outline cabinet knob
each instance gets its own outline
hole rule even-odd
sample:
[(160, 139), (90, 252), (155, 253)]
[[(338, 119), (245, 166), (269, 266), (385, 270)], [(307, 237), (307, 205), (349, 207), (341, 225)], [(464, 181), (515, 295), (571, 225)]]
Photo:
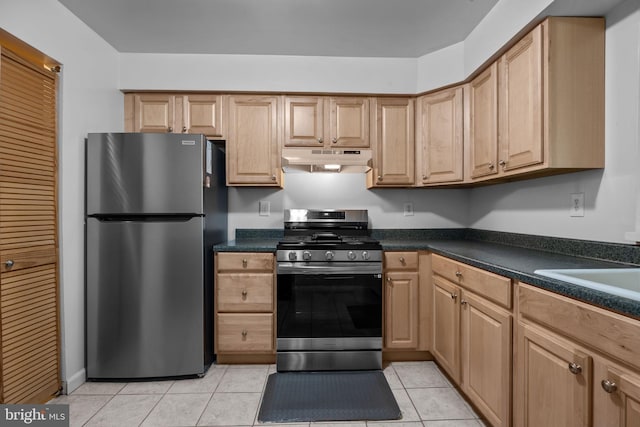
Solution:
[(617, 391), (617, 385), (614, 381), (607, 379), (605, 379), (601, 381), (601, 385), (605, 392), (609, 393), (613, 393)]
[(248, 333), (249, 332), (245, 329), (244, 329), (241, 334), (242, 334), (242, 337), (245, 338), (246, 338), (246, 337)]
[(337, 138), (335, 137), (333, 138), (332, 139), (332, 143), (336, 144), (337, 142)]
[(324, 141), (324, 139), (322, 138), (318, 138), (318, 143), (322, 144)]
[(495, 169), (495, 165), (492, 163), (491, 162), (488, 166), (489, 170), (493, 170)]
[(581, 373), (582, 371), (582, 367), (578, 364), (574, 362), (570, 362), (568, 365), (568, 368), (569, 370), (572, 374), (577, 375)]
[(182, 132), (185, 133), (187, 132), (187, 127), (185, 126), (182, 127)]
[(377, 180), (379, 181), (383, 181), (383, 180), (382, 176), (378, 175)]
[(425, 180), (429, 179), (428, 178), (428, 176), (426, 175), (422, 175), (422, 179)]
[(393, 283), (392, 282), (392, 281), (391, 277), (387, 277), (387, 279), (386, 279), (389, 284)]
[(500, 160), (499, 163), (499, 165), (503, 167), (503, 169), (506, 165), (506, 162), (504, 160)]
[(460, 271), (456, 271), (455, 274), (457, 278), (461, 278), (462, 277), (462, 273)]
[(276, 181), (277, 180), (276, 175), (272, 175), (271, 179), (272, 181)]
[(245, 298), (247, 297), (247, 293), (248, 294), (246, 289), (243, 289), (241, 293), (242, 297)]
[(173, 132), (173, 129), (170, 125), (168, 128), (168, 132)]
[(458, 295), (456, 293), (449, 295), (451, 296), (451, 300), (452, 299), (455, 301), (457, 299)]
[(242, 264), (243, 268), (247, 268), (248, 264), (248, 260), (246, 258), (242, 260)]
[(12, 268), (14, 265), (14, 261), (12, 260), (7, 260), (5, 263), (5, 267), (8, 269)]
[(406, 261), (404, 257), (400, 256), (399, 259), (399, 260), (401, 264), (405, 264)]
[(461, 298), (460, 304), (462, 305), (466, 305), (468, 302), (466, 300), (462, 299)]

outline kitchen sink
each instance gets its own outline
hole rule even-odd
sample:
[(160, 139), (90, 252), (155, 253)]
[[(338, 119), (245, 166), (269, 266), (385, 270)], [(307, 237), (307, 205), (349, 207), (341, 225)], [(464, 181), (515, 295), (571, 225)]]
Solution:
[(546, 269), (535, 270), (534, 273), (551, 278), (571, 283), (577, 285), (628, 298), (640, 301), (640, 268), (615, 268), (611, 269)]

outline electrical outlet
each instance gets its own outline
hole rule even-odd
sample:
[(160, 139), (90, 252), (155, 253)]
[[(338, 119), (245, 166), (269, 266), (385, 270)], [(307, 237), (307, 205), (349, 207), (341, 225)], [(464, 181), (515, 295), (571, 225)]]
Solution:
[(584, 193), (575, 193), (570, 195), (571, 206), (570, 211), (570, 217), (584, 217)]
[(405, 216), (412, 216), (414, 215), (414, 211), (413, 204), (412, 202), (405, 202), (403, 206), (404, 217)]
[(269, 216), (270, 214), (270, 202), (268, 201), (262, 200), (260, 201), (259, 202), (259, 216)]

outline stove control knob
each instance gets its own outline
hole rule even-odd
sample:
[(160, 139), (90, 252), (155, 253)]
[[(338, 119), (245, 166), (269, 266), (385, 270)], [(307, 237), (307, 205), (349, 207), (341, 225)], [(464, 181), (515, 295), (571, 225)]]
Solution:
[(302, 255), (303, 256), (303, 260), (307, 261), (311, 260), (311, 258), (312, 256), (310, 251), (304, 251)]
[(297, 255), (295, 251), (290, 251), (288, 254), (288, 259), (291, 261), (295, 261), (297, 259)]
[(335, 253), (332, 251), (328, 251), (325, 253), (325, 257), (327, 261), (331, 261), (335, 257)]
[(356, 259), (356, 255), (353, 251), (349, 251), (347, 255), (349, 260), (354, 260)]
[(364, 260), (368, 260), (370, 259), (370, 255), (368, 251), (363, 251), (362, 253), (362, 257)]

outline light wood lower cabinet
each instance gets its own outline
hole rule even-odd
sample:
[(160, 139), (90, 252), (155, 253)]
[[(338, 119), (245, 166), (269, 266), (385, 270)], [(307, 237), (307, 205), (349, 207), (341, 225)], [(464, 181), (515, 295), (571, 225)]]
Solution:
[(223, 252), (215, 254), (215, 329), (214, 342), (215, 352), (218, 356), (227, 354), (236, 355), (274, 354), (275, 350), (274, 288), (275, 284), (274, 255), (270, 253), (230, 253)]
[(515, 410), (515, 424), (519, 426), (557, 426), (640, 427), (640, 361), (638, 357), (640, 344), (640, 321), (623, 316), (525, 284), (518, 284), (519, 316), (516, 347), (514, 400)]
[(385, 289), (384, 298), (384, 350), (413, 351), (428, 351), (430, 337), (428, 312), (429, 313), (429, 280), (424, 280), (423, 269), (429, 269), (429, 255), (416, 252), (400, 252), (390, 251), (384, 253), (384, 285)]
[(512, 312), (507, 308), (511, 306), (510, 279), (433, 254), (432, 258), (433, 280), (433, 327), (431, 352), (439, 364), (494, 427), (511, 426), (512, 355)]

